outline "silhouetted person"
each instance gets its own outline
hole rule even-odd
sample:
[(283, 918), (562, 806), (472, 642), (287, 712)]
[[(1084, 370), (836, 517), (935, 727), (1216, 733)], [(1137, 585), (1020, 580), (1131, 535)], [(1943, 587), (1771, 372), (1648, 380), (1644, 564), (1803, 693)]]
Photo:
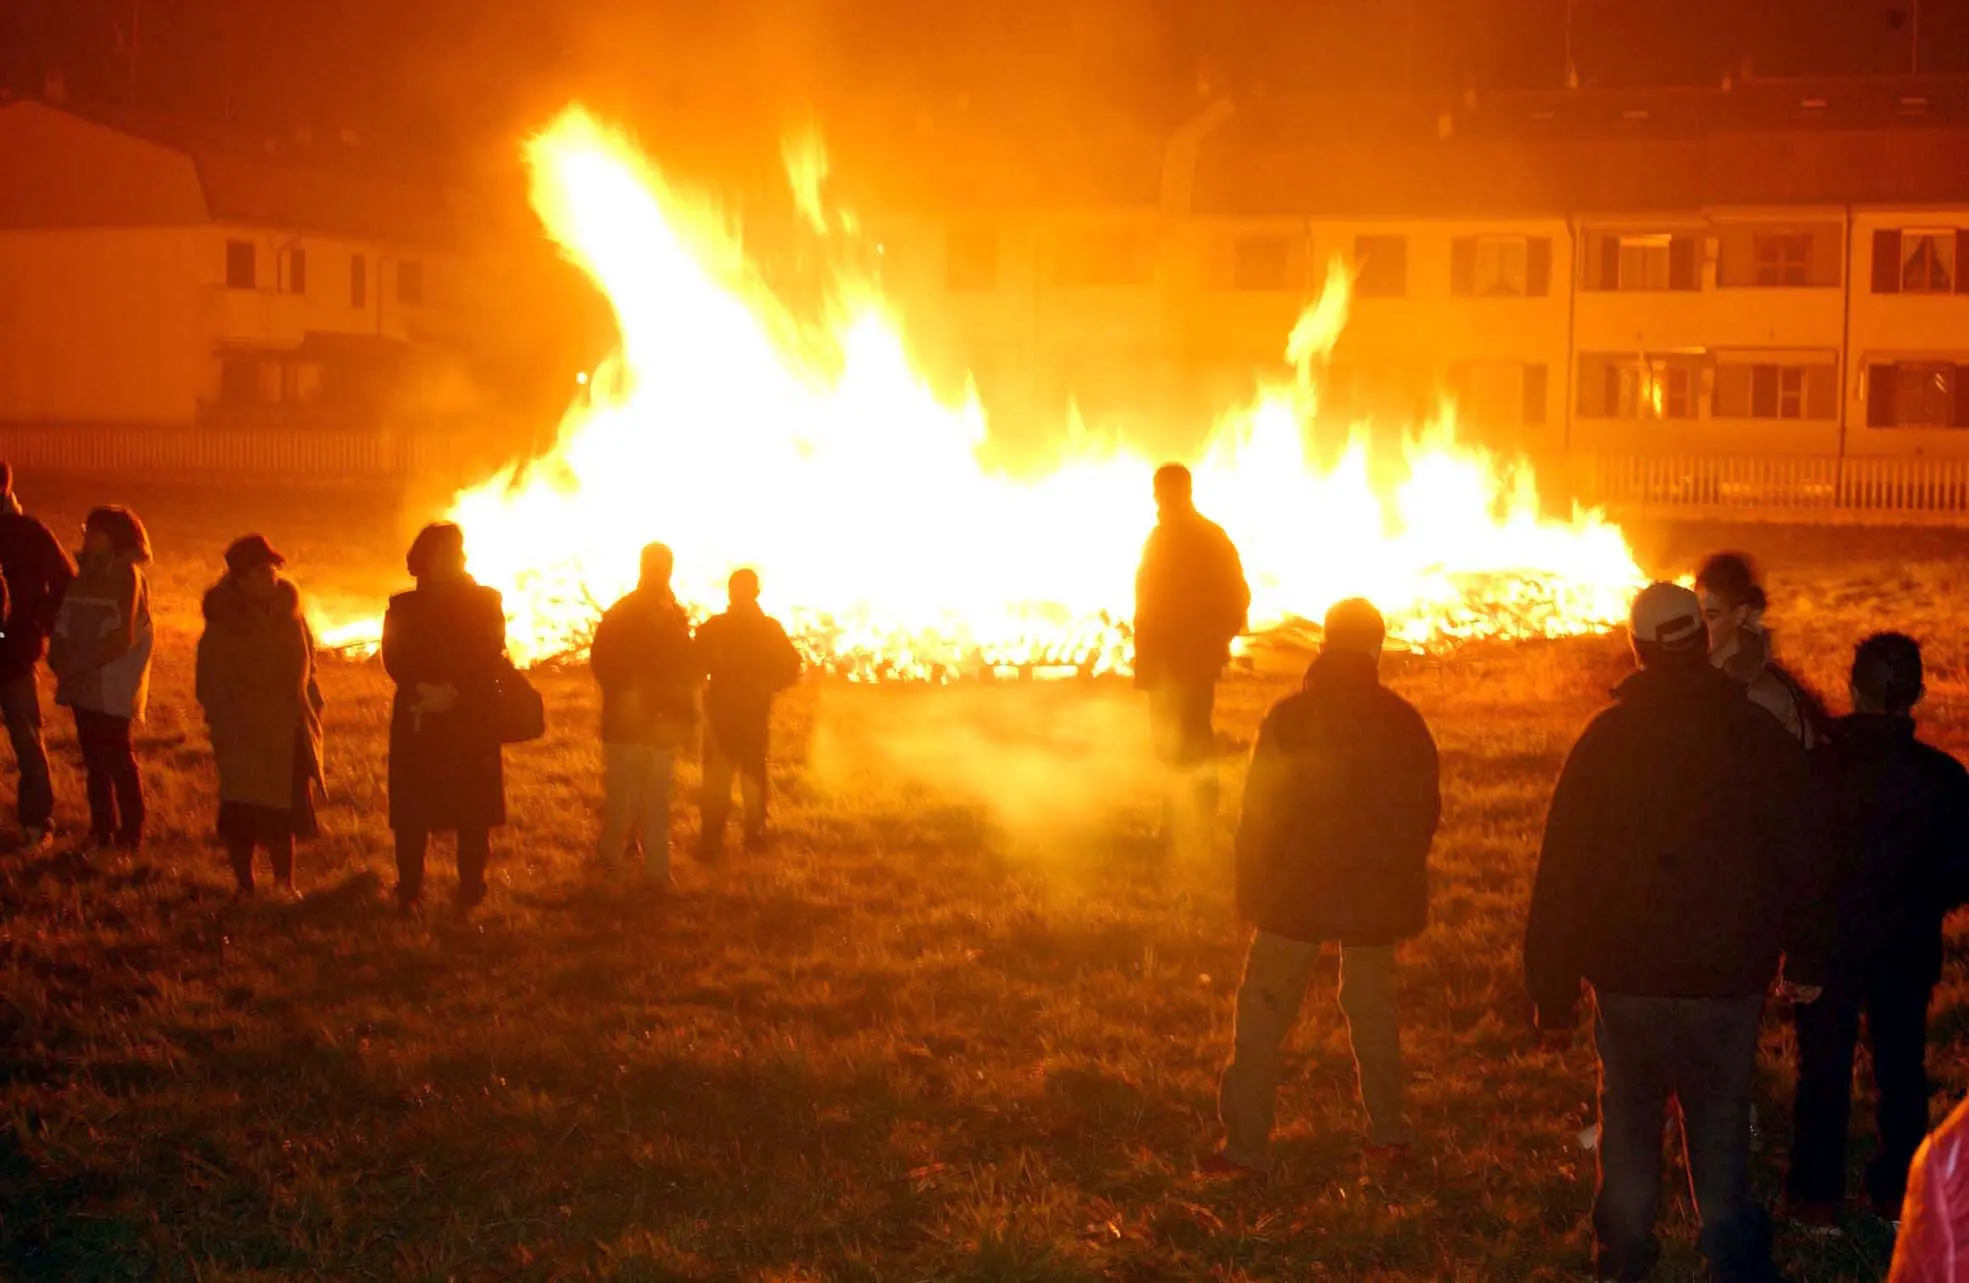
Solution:
[(1146, 542), (1136, 582), (1135, 639), (1135, 685), (1149, 694), (1152, 737), (1157, 754), (1173, 773), (1165, 809), (1164, 839), (1174, 844), (1205, 839), (1217, 805), (1216, 740), (1212, 720), (1215, 684), (1229, 656), (1230, 643), (1245, 627), (1250, 595), (1236, 548), (1221, 528), (1198, 513), (1193, 503), (1191, 475), (1186, 468), (1171, 463), (1158, 470), (1153, 481), (1159, 521)]
[(1969, 1275), (1969, 1100), (1957, 1105), (1940, 1127), (1920, 1145), (1913, 1162), (1887, 1283), (1957, 1283)]
[(457, 907), (467, 911), (485, 899), (491, 830), (506, 822), (498, 685), (510, 668), (506, 655), (506, 622), (499, 592), (476, 583), (467, 572), (463, 533), (454, 523), (425, 526), (409, 548), (405, 563), (417, 587), (391, 598), (384, 622), (381, 658), (396, 687), (392, 712), (389, 765), (389, 821), (395, 835), (399, 905), (408, 913), (421, 903), (428, 841), (432, 833), (455, 832), (459, 878)]
[(149, 586), (143, 567), (152, 557), (148, 536), (135, 513), (113, 506), (94, 509), (86, 517), (79, 573), (65, 593), (50, 640), (49, 663), (57, 678), (56, 702), (72, 709), (84, 764), (91, 828), (88, 848), (136, 850), (142, 845), (146, 815), (144, 791), (133, 744), (133, 726), (146, 712), (153, 642)]
[(1888, 633), (1869, 637), (1857, 649), (1850, 673), (1854, 714), (1839, 721), (1829, 744), (1813, 756), (1813, 775), (1836, 871), (1832, 899), (1837, 923), (1831, 977), (1823, 1000), (1795, 1012), (1799, 1059), (1794, 1138), (1786, 1193), (1793, 1216), (1812, 1228), (1836, 1226), (1846, 1192), (1845, 1146), (1856, 1043), (1863, 1014), (1878, 1099), (1878, 1151), (1866, 1170), (1865, 1191), (1873, 1211), (1889, 1221), (1899, 1217), (1910, 1163), (1927, 1130), (1929, 1090), (1925, 1067), (1928, 1004), (1942, 971), (1944, 915), (1969, 897), (1969, 773), (1951, 756), (1916, 739), (1913, 712), (1925, 692), (1919, 645), (1903, 635)]
[(689, 623), (671, 589), (674, 558), (669, 547), (654, 542), (642, 550), (639, 586), (607, 610), (597, 628), (591, 649), (590, 665), (602, 693), (602, 732), (605, 762), (605, 805), (597, 859), (605, 870), (614, 866), (635, 841), (641, 847), (644, 873), (661, 887), (671, 884), (669, 840), (675, 758), (688, 747), (695, 728), (697, 682)]
[(1599, 1277), (1636, 1281), (1648, 1275), (1660, 1253), (1654, 1230), (1660, 1196), (1664, 1111), (1671, 1096), (1678, 1101), (1704, 1256), (1715, 1281), (1770, 1278), (1770, 1226), (1749, 1185), (1750, 1109), (1760, 1016), (1783, 952), (1787, 984), (1797, 1000), (1811, 1002), (1827, 974), (1830, 928), (1823, 916), (1830, 869), (1811, 836), (1806, 753), (1736, 682), (1707, 663), (1701, 601), (1687, 588), (1658, 582), (1636, 596), (1629, 632), (1639, 667), (1579, 738), (1561, 772), (1548, 815), (1526, 933), (1524, 964), (1536, 1028), (1548, 1034), (1573, 1027), (1582, 981), (1591, 983), (1596, 1001), (1594, 1033), (1601, 1066), (1599, 1184), (1593, 1215)]
[(1701, 597), (1710, 650), (1710, 662), (1746, 686), (1752, 701), (1772, 714), (1809, 751), (1824, 740), (1830, 720), (1817, 697), (1775, 660), (1773, 636), (1762, 620), (1769, 603), (1752, 562), (1744, 554), (1728, 552), (1710, 556), (1697, 571), (1696, 588)]
[(36, 668), (44, 655), (63, 598), (76, 575), (76, 565), (46, 525), (25, 513), (15, 492), (11, 467), (0, 461), (0, 580), (5, 586), (5, 608), (0, 627), (0, 709), (14, 752), (18, 777), (18, 815), (21, 848), (36, 851), (50, 844), (54, 799), (50, 768), (42, 733), (42, 717)]
[(1237, 901), (1241, 917), (1256, 927), (1237, 998), (1233, 1057), (1222, 1077), (1219, 1108), (1227, 1143), (1204, 1167), (1224, 1173), (1266, 1167), (1283, 1044), (1294, 1024), (1324, 941), (1338, 942), (1341, 952), (1340, 1004), (1346, 1017), (1369, 1127), (1369, 1156), (1399, 1155), (1410, 1145), (1396, 997), (1395, 945), (1421, 932), (1428, 916), (1426, 859), (1440, 816), (1438, 753), (1422, 716), (1377, 679), (1386, 625), (1373, 605), (1358, 599), (1338, 603), (1326, 616), (1324, 645), (1298, 693), (1277, 704), (1264, 721), (1252, 759), (1236, 846)]
[(798, 682), (802, 660), (779, 622), (765, 614), (759, 606), (760, 582), (755, 571), (740, 568), (728, 581), (729, 610), (702, 623), (695, 634), (699, 668), (708, 678), (705, 699), (707, 726), (704, 748), (701, 851), (713, 857), (721, 850), (729, 816), (733, 778), (737, 778), (744, 805), (744, 841), (748, 850), (757, 850), (765, 843), (768, 800), (767, 760), (773, 697)]
[(267, 851), (277, 892), (293, 897), (295, 840), (316, 836), (313, 788), (322, 778), (322, 698), (316, 678), (314, 637), (304, 615), (299, 587), (278, 572), (286, 561), (263, 536), (253, 534), (235, 541), (225, 552), (226, 572), (203, 598), (204, 629), (196, 654), (196, 694), (208, 725), (219, 781), (218, 831), (226, 846), (240, 893), (252, 893), (255, 849)]

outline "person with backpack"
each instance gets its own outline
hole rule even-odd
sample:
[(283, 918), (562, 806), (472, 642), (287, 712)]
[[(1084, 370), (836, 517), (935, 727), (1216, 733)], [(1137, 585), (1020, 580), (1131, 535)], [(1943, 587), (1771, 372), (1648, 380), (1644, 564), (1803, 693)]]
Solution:
[(1846, 1192), (1845, 1149), (1856, 1045), (1863, 1016), (1878, 1099), (1878, 1148), (1865, 1173), (1865, 1195), (1874, 1214), (1889, 1221), (1899, 1218), (1913, 1157), (1927, 1131), (1929, 1086), (1925, 1066), (1928, 1003), (1942, 972), (1944, 916), (1969, 898), (1969, 773), (1954, 757), (1917, 739), (1914, 710), (1925, 694), (1921, 647), (1905, 635), (1882, 632), (1857, 647), (1851, 670), (1852, 715), (1839, 721), (1830, 742), (1813, 757), (1813, 776), (1833, 857), (1836, 932), (1830, 986), (1820, 1002), (1795, 1010), (1799, 1058), (1794, 1137), (1785, 1194), (1792, 1218), (1812, 1230), (1828, 1234), (1838, 1226)]
[(34, 852), (50, 846), (55, 802), (50, 765), (43, 737), (43, 719), (36, 670), (44, 656), (64, 597), (77, 572), (75, 562), (45, 524), (26, 513), (14, 489), (12, 467), (0, 461), (0, 581), (6, 585), (6, 604), (0, 626), (0, 711), (14, 752), (18, 779), (19, 849)]
[(1262, 726), (1252, 761), (1236, 843), (1236, 896), (1240, 917), (1256, 927), (1236, 999), (1234, 1050), (1219, 1087), (1225, 1144), (1201, 1163), (1205, 1173), (1235, 1176), (1266, 1168), (1283, 1051), (1325, 942), (1338, 943), (1341, 961), (1340, 1004), (1347, 1022), (1369, 1134), (1364, 1159), (1399, 1161), (1412, 1144), (1397, 1013), (1396, 945), (1422, 932), (1427, 920), (1427, 858), (1440, 816), (1439, 759), (1434, 739), (1419, 712), (1378, 680), (1386, 624), (1372, 604), (1356, 599), (1337, 603), (1326, 616), (1323, 649), (1308, 671), (1301, 691), (1274, 706)]
[(1739, 552), (1722, 552), (1707, 558), (1698, 569), (1695, 587), (1701, 598), (1712, 664), (1746, 686), (1752, 702), (1768, 711), (1808, 752), (1823, 743), (1832, 726), (1823, 702), (1774, 658), (1774, 637), (1763, 621), (1769, 603), (1751, 558)]
[(1750, 1184), (1750, 1110), (1764, 997), (1783, 968), (1785, 991), (1799, 1002), (1815, 1001), (1830, 967), (1829, 866), (1813, 837), (1805, 751), (1727, 675), (1707, 663), (1702, 604), (1687, 587), (1657, 582), (1633, 602), (1629, 636), (1639, 668), (1585, 729), (1565, 762), (1550, 804), (1526, 928), (1523, 965), (1535, 1030), (1565, 1037), (1575, 1024), (1583, 984), (1591, 984), (1599, 1068), (1599, 1178), (1593, 1213), (1597, 1278), (1633, 1281), (1647, 1277), (1660, 1255), (1655, 1226), (1661, 1196), (1663, 1129), (1670, 1098), (1676, 1099), (1710, 1279), (1764, 1283), (1772, 1272), (1770, 1226)]
[(669, 846), (675, 758), (688, 747), (696, 725), (696, 675), (689, 622), (670, 585), (675, 563), (671, 548), (654, 542), (642, 550), (638, 586), (606, 611), (597, 627), (590, 650), (591, 669), (601, 692), (605, 798), (597, 860), (604, 871), (612, 869), (634, 843), (640, 846), (644, 875), (659, 888), (672, 886)]

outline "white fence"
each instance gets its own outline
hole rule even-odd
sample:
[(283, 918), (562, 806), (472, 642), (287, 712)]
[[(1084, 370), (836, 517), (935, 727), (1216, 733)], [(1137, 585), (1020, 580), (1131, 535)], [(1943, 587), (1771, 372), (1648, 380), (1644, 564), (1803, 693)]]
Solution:
[(275, 480), (287, 485), (328, 487), (395, 486), (417, 477), (452, 479), (489, 472), (509, 456), (509, 450), (485, 434), (452, 431), (422, 432), (377, 430), (214, 427), (124, 427), (0, 426), (0, 457), (21, 470), (47, 475), (112, 475), (173, 483)]
[(1582, 503), (1614, 509), (1693, 517), (1876, 521), (1969, 522), (1969, 457), (1895, 456), (1588, 456), (1574, 456), (1555, 465), (1555, 473), (1569, 481), (1572, 496)]

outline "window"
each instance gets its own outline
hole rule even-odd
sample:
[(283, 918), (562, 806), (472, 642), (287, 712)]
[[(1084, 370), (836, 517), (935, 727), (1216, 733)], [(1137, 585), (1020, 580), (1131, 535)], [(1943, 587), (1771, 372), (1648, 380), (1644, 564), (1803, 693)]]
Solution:
[(285, 268), (282, 291), (294, 295), (306, 295), (306, 277), (307, 261), (305, 249), (300, 247), (294, 247), (285, 251), (282, 256)]
[(368, 286), (367, 265), (365, 256), (359, 253), (352, 255), (350, 264), (349, 293), (351, 307), (360, 309), (366, 307), (367, 290)]
[(397, 272), (398, 299), (402, 304), (421, 305), (424, 300), (424, 277), (421, 263), (414, 260), (399, 261)]
[(1644, 358), (1606, 354), (1583, 354), (1580, 359), (1580, 378), (1578, 386), (1578, 412), (1581, 417), (1646, 420), (1691, 419), (1697, 415), (1700, 380), (1696, 357)]
[(226, 243), (226, 285), (228, 289), (241, 290), (251, 290), (256, 288), (256, 253), (254, 244), (248, 241), (231, 240)]
[(993, 229), (951, 229), (946, 239), (945, 286), (948, 291), (957, 293), (990, 292), (998, 289), (1000, 237)]
[(1955, 233), (1951, 231), (1916, 231), (1902, 233), (1900, 237), (1901, 291), (1909, 293), (1948, 293), (1952, 291), (1955, 274)]
[(1810, 283), (1812, 237), (1809, 232), (1759, 233), (1754, 237), (1755, 283), (1762, 287), (1804, 286)]
[(1589, 288), (1622, 291), (1695, 290), (1700, 288), (1701, 238), (1692, 234), (1601, 232), (1589, 234), (1587, 284)]
[(1799, 366), (1760, 364), (1751, 367), (1751, 417), (1758, 419), (1801, 419), (1805, 417), (1805, 370)]
[(1829, 353), (1812, 360), (1749, 360), (1746, 353), (1717, 360), (1711, 414), (1716, 419), (1792, 420), (1831, 419), (1838, 415), (1836, 355)]
[(1147, 244), (1139, 233), (1129, 228), (1088, 228), (1062, 235), (1055, 244), (1052, 277), (1054, 285), (1069, 288), (1117, 288), (1147, 284), (1151, 275), (1152, 261)]
[(1289, 238), (1281, 236), (1244, 236), (1234, 242), (1232, 260), (1232, 288), (1242, 291), (1275, 291), (1289, 288), (1291, 245)]
[(1520, 297), (1526, 293), (1526, 273), (1527, 245), (1523, 238), (1481, 237), (1476, 239), (1474, 250), (1474, 290), (1477, 295), (1485, 297)]
[(1451, 294), (1457, 296), (1492, 297), (1543, 297), (1549, 293), (1551, 264), (1551, 239), (1542, 237), (1489, 236), (1453, 238), (1451, 245)]
[(1934, 427), (1969, 426), (1969, 406), (1963, 406), (1961, 393), (1969, 390), (1960, 367), (1946, 362), (1922, 361), (1870, 365), (1867, 376), (1868, 425), (1874, 427)]
[(1664, 290), (1669, 287), (1671, 238), (1666, 236), (1622, 237), (1618, 244), (1618, 266), (1615, 288), (1623, 291)]
[(1406, 293), (1406, 238), (1401, 236), (1371, 235), (1356, 237), (1354, 259), (1356, 268), (1355, 293), (1362, 298), (1386, 298), (1403, 297)]

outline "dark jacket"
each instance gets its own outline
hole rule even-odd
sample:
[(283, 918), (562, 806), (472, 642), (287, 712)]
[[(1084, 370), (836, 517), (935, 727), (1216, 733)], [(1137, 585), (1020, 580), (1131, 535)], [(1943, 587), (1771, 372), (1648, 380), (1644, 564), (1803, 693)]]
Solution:
[(1912, 717), (1856, 715), (1838, 720), (1829, 743), (1813, 755), (1812, 772), (1834, 865), (1833, 913), (1836, 926), (1833, 985), (1863, 987), (1873, 982), (1931, 988), (1941, 975), (1943, 918), (1950, 909), (1969, 900), (1969, 774), (1955, 757), (1917, 741)]
[(1775, 977), (1782, 950), (1789, 980), (1820, 985), (1827, 975), (1831, 923), (1824, 909), (1831, 866), (1809, 815), (1811, 802), (1805, 750), (1766, 711), (1750, 702), (1742, 685), (1708, 665), (1640, 670), (1620, 686), (1614, 704), (1589, 723), (1563, 768), (1548, 815), (1525, 941), (1525, 978), (1542, 1025), (1561, 1029), (1571, 1022), (1582, 978), (1612, 994), (1657, 997), (1740, 997), (1761, 994)]
[(1339, 652), (1324, 655), (1311, 666), (1303, 691), (1280, 702), (1266, 717), (1254, 752), (1236, 844), (1238, 906), (1241, 916), (1263, 931), (1306, 943), (1335, 939), (1350, 945), (1384, 945), (1419, 934), (1427, 922), (1426, 858), (1440, 817), (1438, 753), (1424, 720), (1405, 700), (1380, 685), (1372, 658)]
[(684, 612), (667, 589), (638, 589), (618, 601), (605, 613), (596, 630), (590, 652), (591, 670), (602, 692), (602, 737), (606, 744), (683, 747), (695, 728), (696, 673), (689, 625)]
[[(396, 687), (392, 713), (389, 766), (389, 818), (392, 829), (407, 831), (471, 831), (495, 827), (505, 822), (502, 755), (497, 708), (498, 684), (507, 669), (504, 607), (498, 591), (467, 581), (424, 585), (391, 598), (384, 622), (381, 658)], [(420, 708), (419, 684), (454, 686), (458, 693), (454, 707), (441, 713)]]
[(780, 624), (754, 603), (731, 609), (702, 623), (695, 638), (699, 669), (708, 679), (705, 700), (706, 714), (716, 733), (725, 740), (752, 734), (763, 735), (768, 724), (773, 696), (798, 682), (802, 667), (799, 655)]
[(1214, 681), (1228, 659), (1230, 643), (1246, 626), (1250, 594), (1237, 550), (1220, 526), (1192, 511), (1160, 520), (1147, 540), (1137, 576), (1134, 627), (1136, 685), (1146, 688), (1170, 682)]
[(45, 524), (10, 507), (0, 510), (0, 577), (5, 581), (4, 637), (0, 637), (0, 684), (15, 681), (30, 674), (43, 656), (65, 593), (76, 576), (76, 565)]

